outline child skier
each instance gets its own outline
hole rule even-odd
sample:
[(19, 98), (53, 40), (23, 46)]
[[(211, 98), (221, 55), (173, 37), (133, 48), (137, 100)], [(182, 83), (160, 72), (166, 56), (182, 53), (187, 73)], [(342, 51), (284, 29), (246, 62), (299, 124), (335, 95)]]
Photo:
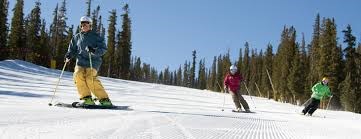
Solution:
[(244, 108), (246, 113), (247, 112), (250, 112), (248, 104), (244, 99), (241, 94), (240, 91), (240, 84), (243, 80), (242, 76), (241, 75), (238, 71), (236, 66), (232, 65), (231, 67), (230, 65), (230, 70), (228, 74), (226, 76), (224, 80), (224, 90), (229, 92), (231, 95), (236, 108), (236, 109), (232, 111), (236, 112), (240, 112), (241, 110), (241, 104)]
[(324, 77), (321, 82), (316, 83), (312, 88), (312, 95), (310, 99), (311, 99), (311, 102), (307, 105), (305, 107), (302, 111), (302, 112), (305, 116), (307, 113), (312, 116), (312, 114), (316, 111), (319, 106), (320, 102), (321, 99), (326, 96), (328, 97), (332, 97), (332, 95), (328, 86), (328, 83), (329, 81), (327, 77)]

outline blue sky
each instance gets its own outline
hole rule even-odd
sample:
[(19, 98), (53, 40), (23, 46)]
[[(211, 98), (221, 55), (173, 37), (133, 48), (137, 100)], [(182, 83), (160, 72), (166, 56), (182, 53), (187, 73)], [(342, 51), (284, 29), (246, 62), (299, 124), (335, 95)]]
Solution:
[[(353, 31), (353, 35), (357, 37), (357, 42), (360, 42), (361, 34), (361, 1), (357, 0), (304, 0), (300, 1), (290, 0), (93, 0), (92, 5), (93, 9), (100, 4), (103, 23), (108, 26), (109, 11), (116, 8), (118, 16), (118, 29), (120, 29), (120, 14), (122, 14), (122, 7), (125, 2), (129, 3), (130, 9), (130, 15), (132, 22), (132, 29), (133, 55), (141, 57), (142, 61), (150, 64), (160, 70), (168, 66), (173, 70), (184, 64), (185, 60), (192, 60), (191, 52), (196, 49), (198, 58), (205, 58), (209, 68), (214, 56), (221, 54), (225, 54), (229, 49), (233, 63), (238, 57), (240, 48), (243, 48), (245, 42), (248, 41), (251, 47), (258, 50), (265, 49), (268, 43), (272, 43), (275, 51), (279, 43), (280, 35), (284, 25), (290, 26), (293, 25), (296, 29), (299, 42), (300, 40), (302, 31), (308, 44), (311, 40), (314, 20), (317, 13), (320, 13), (321, 17), (334, 17), (336, 22), (340, 44), (343, 40), (343, 34), (341, 31), (346, 28), (347, 24), (351, 24)], [(77, 25), (81, 16), (85, 14), (87, 7), (84, 0), (67, 0), (67, 25)], [(46, 19), (48, 27), (51, 22), (53, 17), (52, 13), (57, 3), (61, 4), (62, 0), (40, 0), (42, 13), (41, 17)], [(24, 14), (28, 14), (33, 7), (36, 0), (25, 0)], [(8, 23), (10, 24), (15, 0), (10, 0), (10, 6)]]

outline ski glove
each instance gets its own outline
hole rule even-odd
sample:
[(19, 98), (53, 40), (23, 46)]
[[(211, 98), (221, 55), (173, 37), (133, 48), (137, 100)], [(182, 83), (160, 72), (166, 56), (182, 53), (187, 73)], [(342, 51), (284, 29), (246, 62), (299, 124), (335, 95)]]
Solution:
[(65, 61), (72, 59), (71, 58), (70, 53), (66, 53), (64, 60)]
[(87, 46), (85, 49), (86, 51), (92, 54), (96, 53), (95, 52), (95, 49), (92, 47)]

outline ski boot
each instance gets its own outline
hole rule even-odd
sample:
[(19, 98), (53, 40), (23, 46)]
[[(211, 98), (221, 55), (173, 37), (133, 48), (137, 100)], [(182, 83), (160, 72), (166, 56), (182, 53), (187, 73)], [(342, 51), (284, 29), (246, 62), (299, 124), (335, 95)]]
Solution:
[(101, 106), (104, 106), (109, 107), (113, 106), (109, 98), (102, 98), (104, 99), (100, 99), (99, 102)]
[(80, 99), (81, 100), (83, 101), (77, 104), (78, 105), (95, 105), (95, 102), (93, 100), (91, 96), (87, 96)]
[(245, 113), (250, 113), (252, 112), (248, 109), (245, 109)]
[(307, 112), (304, 110), (302, 110), (302, 114), (305, 115), (306, 115)]
[(241, 112), (242, 111), (241, 108), (235, 108), (237, 109), (233, 109), (232, 112)]

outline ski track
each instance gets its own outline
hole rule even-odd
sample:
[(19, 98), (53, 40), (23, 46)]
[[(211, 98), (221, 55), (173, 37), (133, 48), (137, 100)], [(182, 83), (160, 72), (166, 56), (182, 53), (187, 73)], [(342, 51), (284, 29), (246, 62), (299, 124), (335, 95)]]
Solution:
[[(81, 139), (102, 139), (106, 138), (117, 139), (241, 139), (304, 139), (313, 138), (317, 139), (330, 138), (343, 138), (358, 139), (361, 135), (361, 115), (348, 112), (338, 112), (319, 110), (311, 118), (297, 113), (303, 108), (287, 104), (281, 103), (263, 98), (252, 97), (257, 106), (257, 110), (249, 96), (244, 95), (251, 109), (257, 113), (234, 113), (230, 111), (234, 107), (230, 96), (226, 93), (225, 111), (221, 112), (224, 94), (187, 88), (129, 81), (100, 77), (101, 81), (109, 94), (114, 104), (124, 106), (130, 106), (131, 110), (95, 110), (54, 107), (46, 106), (49, 102), (59, 75), (61, 71), (49, 69), (18, 60), (0, 61), (0, 139), (16, 139), (21, 138), (34, 139), (41, 138), (68, 139), (72, 138)], [(67, 102), (77, 101), (77, 94), (72, 78), (72, 73), (65, 72), (54, 101)]]

